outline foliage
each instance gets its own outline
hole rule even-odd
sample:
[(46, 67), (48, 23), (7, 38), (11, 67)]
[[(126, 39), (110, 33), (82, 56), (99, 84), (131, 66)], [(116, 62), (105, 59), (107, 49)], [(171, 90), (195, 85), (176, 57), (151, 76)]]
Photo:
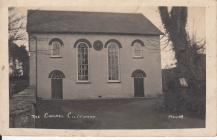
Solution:
[(9, 19), (8, 26), (8, 39), (9, 55), (10, 75), (9, 74), (10, 86), (10, 96), (24, 89), (28, 86), (29, 76), (29, 55), (25, 45), (18, 46), (17, 43), (19, 41), (23, 41), (27, 40), (25, 28), (24, 16), (19, 15), (16, 8), (12, 7), (10, 7), (9, 10), (9, 14), (8, 21)]
[[(16, 78), (22, 76), (22, 78), (24, 78), (28, 79), (29, 69), (29, 56), (25, 46), (21, 45), (20, 47), (14, 43), (10, 43), (12, 44), (9, 44), (9, 61), (11, 62), (10, 66), (11, 70), (12, 71), (10, 75), (10, 79)], [(20, 76), (19, 71), (22, 71), (22, 73)]]
[(27, 40), (26, 36), (25, 27), (24, 16), (18, 14), (17, 8), (11, 7), (9, 9), (9, 14), (8, 21), (9, 19), (8, 25), (8, 29), (9, 35), (8, 39), (9, 53), (9, 62), (11, 63), (11, 67), (12, 75), (10, 75), (10, 78), (13, 77), (19, 76), (20, 74), (18, 74), (20, 70), (19, 70), (20, 68), (22, 72), (23, 70), (23, 75), (22, 73), (21, 75), (27, 78), (28, 77), (29, 69), (28, 71), (29, 63), (28, 65), (29, 58), (28, 53), (25, 46), (24, 45), (18, 46), (16, 42), (22, 40)]
[(17, 41), (21, 40), (25, 40), (27, 39), (26, 35), (27, 37), (25, 30), (25, 24), (24, 20), (25, 16), (19, 15), (16, 8), (12, 7), (9, 8), (8, 27), (9, 35), (8, 40), (9, 44), (14, 43)]

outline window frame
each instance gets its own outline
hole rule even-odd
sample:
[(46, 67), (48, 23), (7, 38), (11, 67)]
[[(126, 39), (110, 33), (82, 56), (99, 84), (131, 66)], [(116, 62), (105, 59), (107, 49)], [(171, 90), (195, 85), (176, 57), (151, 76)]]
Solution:
[[(63, 71), (55, 69), (56, 70), (52, 70), (49, 74), (48, 78), (53, 79), (64, 79), (65, 77), (65, 73), (64, 75)], [(55, 77), (56, 75), (57, 77)], [(57, 76), (57, 75), (58, 75), (59, 76)]]
[[(133, 52), (132, 50), (133, 54), (133, 58), (139, 59), (143, 59), (144, 58), (143, 54), (144, 55), (143, 53), (144, 51), (143, 47), (144, 49), (144, 44), (141, 40), (137, 39), (133, 41), (131, 45), (133, 49), (132, 48)], [(135, 55), (137, 54), (136, 49), (139, 48), (139, 55)]]
[[(89, 44), (83, 41), (81, 41), (77, 43), (76, 46), (76, 65), (77, 69), (76, 72), (77, 70), (76, 75), (77, 79), (76, 77), (76, 83), (90, 83), (90, 74), (89, 76), (90, 70), (89, 55), (90, 54), (89, 51), (90, 53), (89, 47), (91, 46), (87, 45)], [(78, 59), (79, 50), (78, 52), (79, 48), (79, 45), (82, 43), (84, 43), (87, 48), (87, 56), (88, 54), (87, 59), (88, 59), (87, 64), (88, 67), (87, 72), (87, 80), (79, 80), (79, 69), (80, 71), (79, 66), (80, 66), (78, 62), (79, 57)]]
[[(143, 46), (139, 43), (136, 42), (136, 43), (134, 43), (134, 45), (133, 45), (133, 58), (145, 58), (143, 57), (143, 52), (144, 50), (143, 50)], [(139, 51), (139, 52), (136, 52), (136, 51)], [(136, 46), (138, 44), (138, 46)], [(139, 55), (137, 55), (138, 53)], [(139, 48), (139, 49), (138, 48)], [(138, 49), (138, 50), (137, 50)]]
[[(61, 42), (57, 40), (53, 40), (50, 44), (51, 48), (51, 52), (50, 57), (53, 58), (61, 58), (62, 57), (61, 54), (61, 47), (63, 46)], [(55, 55), (54, 54), (54, 47), (53, 43), (59, 43), (59, 54)]]
[[(107, 82), (110, 83), (120, 83), (121, 82), (120, 75), (120, 48), (119, 43), (118, 43), (114, 41), (111, 41), (106, 44), (107, 50)], [(117, 49), (118, 53), (117, 51), (118, 57), (118, 63), (117, 61), (118, 65), (118, 79), (116, 80), (109, 80), (109, 47), (110, 49), (109, 44), (112, 43), (116, 44)]]

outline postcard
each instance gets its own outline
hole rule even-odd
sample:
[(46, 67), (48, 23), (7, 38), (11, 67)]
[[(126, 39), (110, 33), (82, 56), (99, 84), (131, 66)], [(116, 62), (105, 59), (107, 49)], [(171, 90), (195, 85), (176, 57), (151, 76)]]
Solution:
[(206, 1), (199, 0), (171, 1), (161, 0), (155, 1), (143, 0), (135, 1), (131, 0), (121, 1), (110, 0), (106, 1), (95, 0), (61, 1), (37, 1), (33, 0), (27, 1), (11, 1), (2, 2), (0, 9), (2, 25), (0, 29), (2, 36), (0, 40), (1, 46), (1, 77), (0, 81), (1, 85), (0, 97), (1, 103), (1, 127), (0, 131), (2, 135), (66, 136), (216, 136), (216, 130), (216, 27), (216, 2), (212, 0)]

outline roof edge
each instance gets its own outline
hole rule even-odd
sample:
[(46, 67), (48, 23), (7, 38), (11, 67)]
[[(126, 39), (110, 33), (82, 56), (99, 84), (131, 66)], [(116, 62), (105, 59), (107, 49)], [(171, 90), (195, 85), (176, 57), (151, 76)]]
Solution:
[(54, 33), (59, 34), (96, 34), (101, 35), (99, 34), (104, 35), (136, 35), (147, 36), (145, 35), (156, 36), (163, 35), (165, 34), (161, 32), (161, 34), (149, 34), (151, 33), (147, 34), (149, 33), (144, 34), (134, 33), (115, 33), (101, 32), (43, 32), (39, 31), (41, 32), (37, 31), (27, 31), (27, 33), (32, 34), (30, 33), (45, 34), (56, 34)]
[(64, 10), (38, 10), (30, 9), (26, 11), (28, 12), (26, 13), (33, 12), (71, 12), (86, 13), (97, 13), (112, 14), (128, 14), (137, 15), (141, 15), (139, 14), (144, 15), (142, 13), (138, 13), (128, 12), (110, 12), (102, 11), (104, 12), (100, 11), (78, 11), (74, 10), (76, 11)]

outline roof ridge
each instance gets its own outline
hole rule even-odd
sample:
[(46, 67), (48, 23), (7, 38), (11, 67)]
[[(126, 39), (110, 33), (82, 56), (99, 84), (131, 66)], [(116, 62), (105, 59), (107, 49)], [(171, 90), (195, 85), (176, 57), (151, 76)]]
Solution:
[(119, 12), (105, 11), (101, 12), (103, 11), (76, 11), (62, 10), (46, 10), (42, 9), (44, 10), (39, 10), (29, 9), (28, 12), (31, 11), (31, 12), (35, 11), (42, 12), (67, 12), (71, 13), (69, 12), (80, 13), (92, 13), (107, 14), (126, 14), (130, 15), (128, 14), (136, 15), (140, 15), (145, 16), (143, 14), (139, 12), (140, 13), (126, 12)]

